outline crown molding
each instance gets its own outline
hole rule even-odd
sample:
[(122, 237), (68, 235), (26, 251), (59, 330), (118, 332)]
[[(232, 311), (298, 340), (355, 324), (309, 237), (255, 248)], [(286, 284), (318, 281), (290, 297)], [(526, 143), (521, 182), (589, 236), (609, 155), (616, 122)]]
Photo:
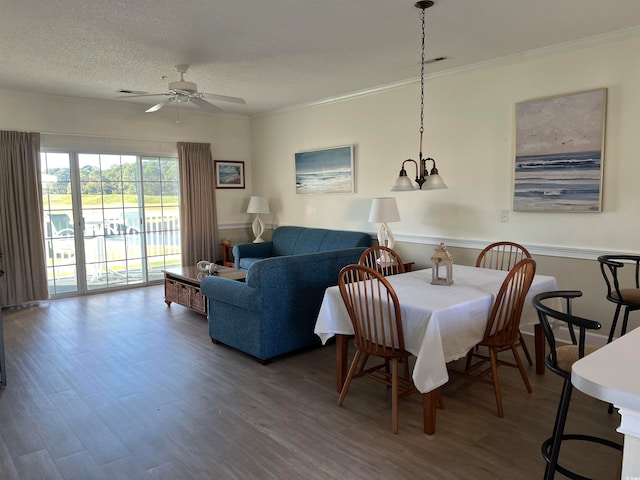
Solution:
[[(578, 50), (585, 48), (624, 40), (635, 37), (640, 35), (640, 26), (632, 27), (589, 37), (577, 40), (540, 48), (460, 67), (448, 69), (425, 75), (425, 79), (433, 79), (455, 75), (466, 72), (483, 70), (544, 58)], [(253, 115), (252, 118), (257, 118), (319, 106), (342, 102), (397, 89), (418, 83), (419, 79), (417, 77), (337, 96), (299, 104)]]

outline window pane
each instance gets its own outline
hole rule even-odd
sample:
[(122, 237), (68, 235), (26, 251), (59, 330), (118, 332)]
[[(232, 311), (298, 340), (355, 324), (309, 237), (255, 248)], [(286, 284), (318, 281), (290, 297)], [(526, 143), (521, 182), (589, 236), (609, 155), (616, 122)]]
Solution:
[(166, 182), (170, 182), (179, 183), (179, 176), (178, 163), (175, 159), (161, 158), (160, 162), (161, 180), (166, 183)]
[(74, 220), (70, 184), (70, 155), (66, 153), (49, 153), (41, 152), (41, 176), (43, 196), (43, 226), (49, 290), (51, 295), (77, 291), (76, 250), (74, 233)]

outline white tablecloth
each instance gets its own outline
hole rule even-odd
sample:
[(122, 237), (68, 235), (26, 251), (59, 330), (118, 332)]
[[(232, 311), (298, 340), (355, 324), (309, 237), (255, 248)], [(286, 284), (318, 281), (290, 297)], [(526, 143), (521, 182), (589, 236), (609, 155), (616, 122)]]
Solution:
[[(453, 270), (454, 282), (451, 286), (431, 285), (432, 274), (430, 269), (416, 271), (387, 277), (397, 294), (401, 308), (403, 327), (405, 338), (405, 348), (417, 358), (413, 374), (414, 383), (420, 392), (428, 392), (446, 383), (448, 379), (446, 363), (462, 357), (483, 338), (484, 331), (493, 301), (508, 272), (456, 265)], [(353, 329), (338, 288), (334, 286), (326, 290), (314, 331), (324, 343), (335, 334), (353, 335)], [(530, 301), (538, 293), (558, 289), (556, 279), (550, 276), (536, 275), (526, 299), (521, 319), (521, 325), (538, 324), (537, 314)]]

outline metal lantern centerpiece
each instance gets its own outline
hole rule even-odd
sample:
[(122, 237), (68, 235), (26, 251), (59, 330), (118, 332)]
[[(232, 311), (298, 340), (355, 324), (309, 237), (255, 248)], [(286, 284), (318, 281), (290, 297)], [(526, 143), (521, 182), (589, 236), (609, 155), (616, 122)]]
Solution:
[(453, 282), (453, 258), (447, 250), (444, 243), (440, 243), (439, 247), (435, 251), (434, 255), (431, 257), (432, 263), (432, 280), (431, 284), (438, 285), (451, 285)]

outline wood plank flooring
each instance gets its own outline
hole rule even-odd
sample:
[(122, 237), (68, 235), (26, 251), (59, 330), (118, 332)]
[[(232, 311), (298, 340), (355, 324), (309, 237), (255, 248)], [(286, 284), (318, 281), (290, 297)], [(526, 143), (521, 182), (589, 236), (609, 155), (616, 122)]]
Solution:
[[(436, 435), (429, 437), (422, 432), (421, 399), (417, 395), (401, 401), (399, 434), (392, 435), (390, 395), (381, 384), (364, 379), (355, 380), (341, 409), (335, 389), (335, 350), (333, 345), (279, 359), (266, 366), (226, 346), (212, 344), (208, 336), (206, 318), (177, 305), (165, 306), (161, 285), (105, 294), (56, 300), (3, 311), (8, 383), (0, 392), (0, 480), (66, 479), (384, 479), (541, 479), (544, 469), (539, 446), (550, 434), (560, 393), (561, 379), (550, 373), (538, 376), (528, 367), (534, 393), (528, 395), (516, 369), (500, 367), (505, 417), (497, 418), (492, 388), (455, 378), (442, 389), (446, 410), (438, 411)], [(606, 405), (575, 391), (566, 431), (592, 433), (621, 441), (618, 414), (608, 415)], [(606, 449), (574, 442), (561, 450), (562, 462), (596, 478), (616, 478), (620, 458)]]

